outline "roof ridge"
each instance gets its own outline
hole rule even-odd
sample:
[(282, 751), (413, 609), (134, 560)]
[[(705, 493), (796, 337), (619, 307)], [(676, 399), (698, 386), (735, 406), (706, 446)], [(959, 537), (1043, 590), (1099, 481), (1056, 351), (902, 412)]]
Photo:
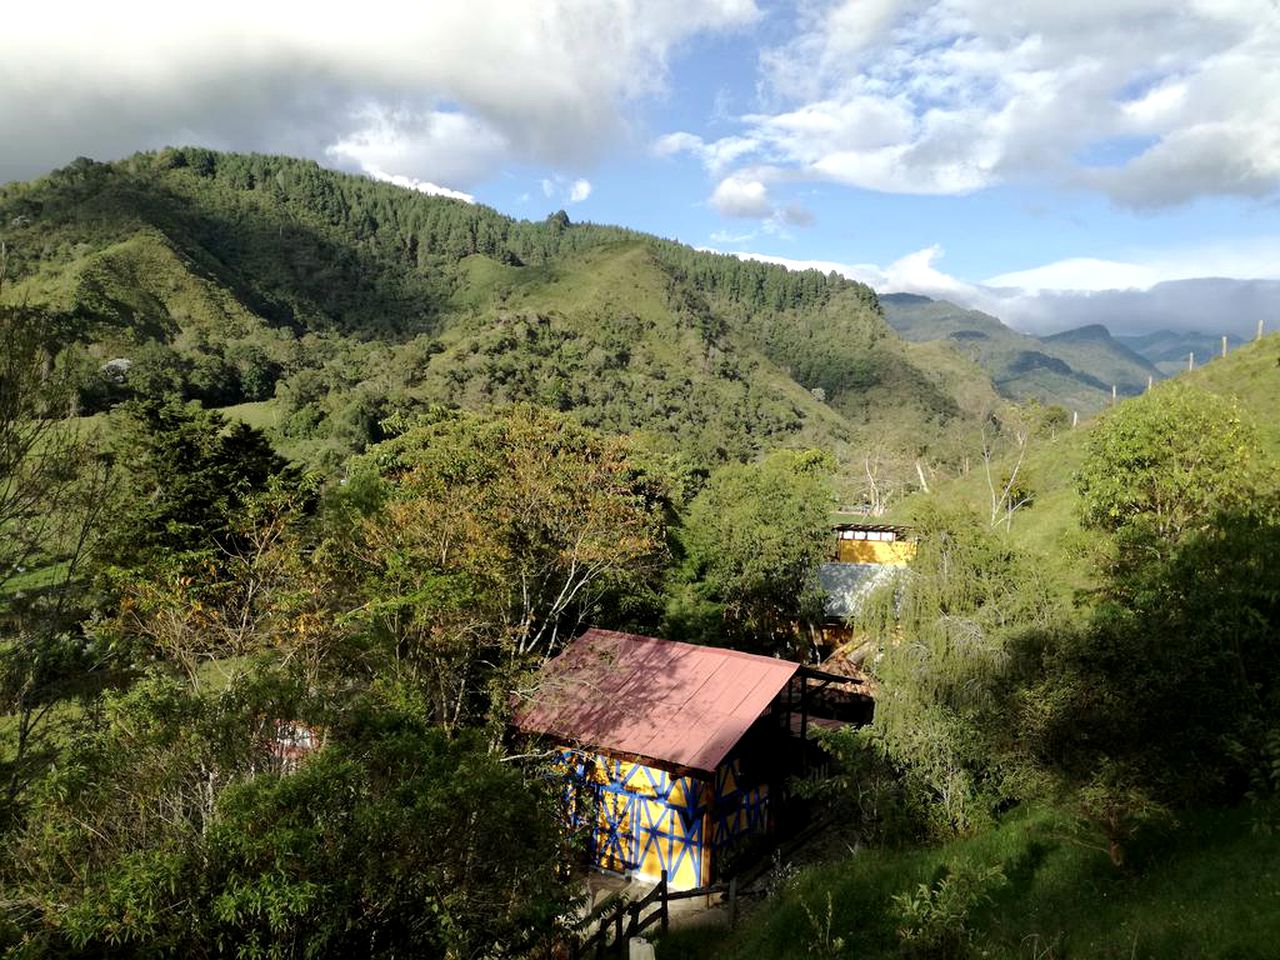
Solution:
[(731, 657), (742, 658), (755, 662), (764, 662), (772, 664), (792, 664), (802, 666), (798, 662), (761, 654), (756, 654), (731, 648), (699, 644), (601, 628), (590, 627), (570, 644), (584, 640), (592, 635), (610, 636), (674, 646)]

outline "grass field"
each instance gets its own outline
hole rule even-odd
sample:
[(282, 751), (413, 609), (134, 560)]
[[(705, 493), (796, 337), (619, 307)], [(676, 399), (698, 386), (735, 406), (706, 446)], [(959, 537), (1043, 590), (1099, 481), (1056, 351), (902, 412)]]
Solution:
[(279, 419), (279, 406), (275, 399), (237, 404), (218, 409), (227, 419), (239, 421), (260, 430), (267, 431), (276, 426)]
[[(944, 869), (1001, 867), (1008, 882), (990, 887), (992, 901), (971, 913), (972, 955), (995, 958), (1113, 960), (1280, 957), (1280, 805), (1271, 804), (1185, 816), (1176, 832), (1135, 844), (1127, 872), (1116, 871), (1105, 855), (1076, 841), (1069, 817), (1049, 809), (1019, 809), (986, 834), (934, 848), (891, 851), (867, 849), (847, 860), (802, 871), (782, 892), (750, 911), (736, 929), (698, 928), (676, 931), (658, 943), (658, 960), (806, 960), (813, 957), (883, 958), (904, 956), (898, 931), (903, 916), (891, 898), (935, 880)], [(825, 933), (828, 894), (832, 904), (830, 938)], [(843, 951), (825, 947), (837, 936), (844, 941)]]

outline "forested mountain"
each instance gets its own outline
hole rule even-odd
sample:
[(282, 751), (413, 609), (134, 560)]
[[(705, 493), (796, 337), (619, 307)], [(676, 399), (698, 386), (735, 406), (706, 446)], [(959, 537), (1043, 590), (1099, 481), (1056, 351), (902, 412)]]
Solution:
[(1014, 400), (1033, 400), (1091, 413), (1110, 401), (1112, 384), (1122, 396), (1133, 395), (1146, 388), (1148, 376), (1158, 379), (1164, 374), (1144, 357), (1110, 335), (1103, 326), (1093, 325), (1040, 338), (1012, 330), (996, 317), (948, 302), (912, 294), (891, 294), (880, 297), (886, 319), (901, 336), (913, 342), (945, 341), (986, 371), (1002, 394)]
[(37, 181), (0, 188), (0, 237), (6, 245), (8, 298), (46, 309), (67, 348), (59, 361), (76, 367), (79, 412), (93, 413), (130, 396), (153, 397), (176, 393), (214, 407), (271, 400), (253, 413), (293, 455), (330, 466), (381, 437), (381, 421), (444, 403), (473, 408), (519, 400), (549, 405), (608, 431), (643, 431), (705, 463), (754, 455), (773, 446), (812, 441), (836, 448), (873, 433), (917, 454), (983, 412), (995, 398), (972, 385), (973, 369), (904, 344), (885, 323), (873, 290), (841, 278), (715, 255), (618, 228), (572, 223), (562, 211), (541, 222), (517, 221), (485, 208), (326, 170), (309, 161), (170, 148), (105, 165), (82, 159)]
[[(802, 869), (775, 853), (766, 891), (735, 930), (663, 937), (660, 957), (1124, 957), (1145, 956), (1262, 956), (1278, 937), (1273, 868), (1280, 831), (1280, 377), (1280, 335), (1263, 338), (1075, 425), (1064, 408), (1000, 399), (978, 362), (1054, 374), (1001, 382), (1013, 397), (1037, 384), (1100, 392), (1072, 362), (1134, 364), (1100, 328), (1035, 341), (947, 304), (898, 298), (920, 324), (950, 325), (951, 335), (905, 342), (887, 325), (874, 292), (838, 277), (743, 262), (614, 228), (572, 224), (562, 212), (536, 224), (286, 159), (171, 149), (104, 166), (87, 161), (0, 193), (0, 955), (20, 958), (373, 956), (535, 958), (574, 952), (582, 887), (569, 870), (599, 820), (565, 813), (563, 741), (529, 741), (509, 723), (546, 662), (589, 625), (862, 671), (877, 703), (870, 724), (833, 730), (800, 723), (794, 760), (826, 754), (797, 778), (770, 757), (769, 806), (828, 862)], [(834, 650), (814, 570), (830, 555), (832, 507), (856, 503), (911, 525), (916, 554), (845, 622), (855, 641)], [(749, 847), (726, 870), (741, 870), (765, 848)]]

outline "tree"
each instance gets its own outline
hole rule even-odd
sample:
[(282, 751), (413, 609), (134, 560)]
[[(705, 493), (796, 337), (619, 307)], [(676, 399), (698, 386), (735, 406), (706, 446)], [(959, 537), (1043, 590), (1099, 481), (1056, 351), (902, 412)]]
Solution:
[(437, 720), (452, 728), (474, 714), (476, 697), (490, 697), (500, 715), (515, 675), (497, 675), (537, 664), (589, 622), (620, 626), (654, 602), (667, 555), (666, 524), (670, 495), (664, 474), (647, 466), (625, 440), (600, 436), (561, 416), (532, 407), (518, 407), (500, 416), (449, 415), (374, 447), (354, 464), (346, 498), (364, 500), (348, 532), (366, 599), (357, 613), (386, 645), (395, 663), (433, 689)]
[(1128, 401), (1101, 418), (1086, 440), (1086, 458), (1077, 476), (1083, 523), (1096, 528), (1147, 536), (1171, 544), (1193, 530), (1202, 530), (1218, 510), (1228, 510), (1250, 502), (1259, 481), (1260, 445), (1258, 435), (1235, 402), (1184, 384), (1170, 383)]
[(220, 414), (174, 400), (150, 400), (125, 403), (114, 413), (113, 454), (121, 476), (119, 501), (113, 505), (113, 520), (96, 554), (101, 565), (126, 569), (144, 566), (151, 559), (191, 550), (214, 551), (227, 545), (237, 515), (251, 496), (266, 489), (273, 479), (297, 478), (261, 432), (242, 423), (231, 424)]
[[(1003, 522), (1007, 530), (1011, 528), (1014, 513), (1031, 501), (1033, 495), (1019, 477), (1033, 430), (1034, 410), (1022, 411), (1013, 410), (998, 418), (994, 415), (988, 416), (983, 422), (981, 429), (981, 452), (985, 479), (990, 499), (990, 524), (993, 528)], [(1007, 447), (1006, 454), (1010, 459), (1004, 472), (993, 472), (998, 450), (1002, 445)]]
[(821, 617), (822, 598), (816, 582), (816, 568), (827, 552), (834, 460), (822, 451), (780, 451), (755, 464), (725, 466), (711, 474), (704, 489), (692, 501), (677, 535), (685, 552), (684, 573), (674, 586), (667, 619), (674, 629), (694, 639), (729, 641), (764, 652), (806, 650), (798, 625)]
[(1280, 702), (1280, 567), (1280, 505), (1276, 498), (1276, 465), (1265, 456), (1256, 432), (1232, 402), (1184, 385), (1170, 384), (1123, 404), (1094, 427), (1077, 480), (1084, 524), (1112, 535), (1103, 539), (1093, 606), (1085, 623), (1026, 634), (1014, 657), (1011, 713), (1031, 762), (1071, 797), (1083, 820), (1102, 832), (1113, 863), (1123, 864), (1126, 843), (1140, 826), (1189, 804), (1236, 801), (1245, 791), (1271, 789)]
[(99, 652), (88, 649), (76, 624), (80, 611), (77, 602), (83, 562), (96, 537), (111, 478), (109, 470), (74, 428), (61, 420), (74, 387), (53, 362), (53, 320), (41, 310), (0, 305), (0, 711), (13, 736), (12, 748), (0, 753), (0, 825), (15, 816), (19, 796), (55, 755), (58, 738), (55, 729), (65, 717), (58, 709), (67, 699), (89, 696), (97, 687), (105, 663)]
[(0, 306), (0, 532), (0, 590), (8, 580), (38, 559), (63, 537), (64, 501), (74, 491), (78, 465), (85, 459), (86, 449), (75, 432), (59, 422), (69, 403), (70, 385), (60, 379), (53, 363), (56, 345), (51, 342), (51, 318), (43, 311), (26, 307)]
[(968, 832), (988, 822), (997, 807), (1017, 796), (1016, 739), (1010, 736), (1009, 712), (1000, 697), (1013, 645), (1024, 631), (1048, 629), (1061, 614), (1034, 559), (1019, 552), (975, 513), (929, 506), (913, 517), (919, 544), (913, 563), (897, 579), (877, 589), (863, 605), (853, 624), (877, 645), (867, 664), (879, 688), (874, 723), (858, 735), (891, 760), (901, 774), (905, 799), (912, 817), (928, 832), (942, 836)]
[(294, 650), (299, 617), (314, 609), (318, 584), (304, 528), (318, 495), (314, 479), (286, 466), (260, 431), (177, 401), (134, 402), (125, 405), (114, 415), (114, 445), (121, 483), (94, 554), (101, 608), (91, 627), (95, 637), (124, 655), (146, 663), (156, 657), (182, 671), (195, 686), (205, 663), (249, 654), (271, 644)]
[[(200, 693), (171, 678), (154, 674), (101, 704), (101, 723), (72, 743), (65, 762), (33, 789), (33, 815), (0, 856), (0, 943), (18, 957), (181, 956), (302, 957), (306, 956), (445, 957), (524, 955), (553, 930), (570, 897), (557, 871), (562, 852), (553, 792), (548, 784), (489, 753), (476, 735), (449, 739), (427, 722), (414, 691), (392, 684), (353, 690), (350, 684), (315, 687), (269, 667), (237, 676), (223, 691)], [(283, 770), (272, 760), (276, 721), (303, 721), (320, 734), (320, 743), (291, 770)]]

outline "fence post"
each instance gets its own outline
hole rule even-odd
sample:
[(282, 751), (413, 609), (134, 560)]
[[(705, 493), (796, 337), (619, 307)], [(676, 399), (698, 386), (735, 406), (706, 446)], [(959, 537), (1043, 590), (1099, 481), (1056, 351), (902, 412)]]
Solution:
[(738, 903), (737, 902), (737, 877), (732, 877), (729, 882), (728, 896), (729, 904), (729, 922), (731, 930), (736, 927)]
[(625, 942), (623, 932), (623, 916), (626, 911), (620, 906), (615, 915), (614, 919), (615, 933), (614, 942), (615, 952), (621, 955), (625, 949)]
[(668, 875), (667, 870), (663, 869), (661, 873), (661, 883), (662, 895), (660, 901), (661, 921), (660, 919), (661, 932), (664, 936), (668, 931), (669, 922), (668, 897), (669, 892)]

